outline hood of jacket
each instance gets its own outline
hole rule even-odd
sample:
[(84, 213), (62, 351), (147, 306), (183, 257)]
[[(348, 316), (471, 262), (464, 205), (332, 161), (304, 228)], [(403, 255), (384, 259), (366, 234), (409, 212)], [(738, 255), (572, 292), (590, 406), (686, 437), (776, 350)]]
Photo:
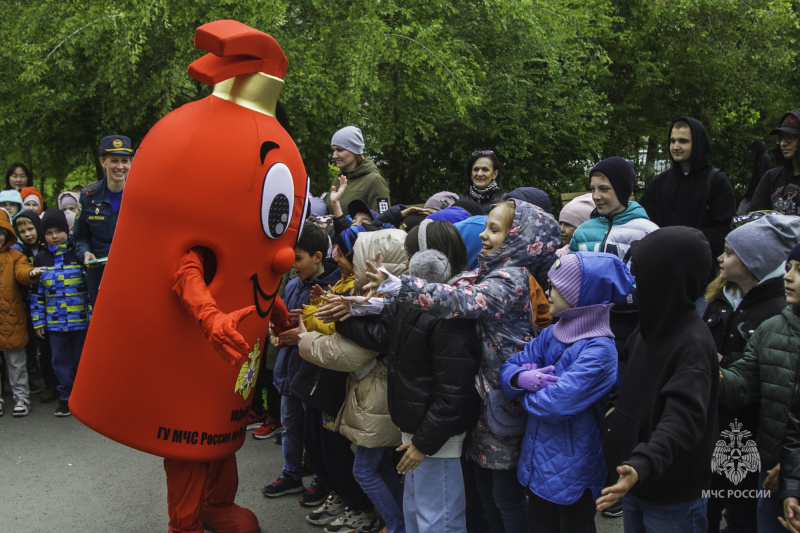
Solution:
[(369, 157), (365, 157), (361, 164), (352, 170), (343, 172), (342, 173), (349, 180), (357, 179), (369, 174), (379, 174), (379, 171), (373, 160)]
[(37, 242), (40, 246), (44, 246), (44, 238), (43, 234), (41, 230), (41, 220), (36, 214), (31, 211), (22, 210), (15, 218), (13, 223), (13, 227), (17, 235), (19, 236), (19, 232), (17, 226), (20, 219), (24, 218), (30, 220), (33, 224), (36, 230), (37, 234)]
[[(669, 136), (671, 136), (672, 128), (676, 122), (683, 120), (689, 124), (692, 137), (692, 144), (690, 160), (690, 174), (694, 174), (703, 170), (709, 166), (712, 153), (710, 144), (704, 127), (701, 122), (691, 117), (684, 116), (675, 120), (670, 128), (667, 141), (667, 145), (669, 148)], [(670, 158), (673, 162), (673, 167), (682, 174), (680, 166), (675, 164), (670, 151), (669, 150)]]
[(525, 267), (532, 273), (548, 269), (555, 259), (555, 252), (560, 245), (561, 240), (559, 224), (550, 214), (538, 207), (520, 200), (513, 200), (515, 204), (515, 211), (509, 233), (503, 243), (490, 255), (479, 254), (478, 259), (482, 273), (502, 267)]
[(19, 192), (13, 189), (7, 190), (0, 191), (0, 202), (11, 202), (15, 203), (19, 205), (19, 209), (18, 214), (24, 211), (24, 207), (21, 196)]
[(683, 323), (687, 314), (696, 313), (695, 302), (702, 293), (711, 264), (710, 244), (700, 230), (683, 226), (672, 226), (660, 229), (633, 243), (631, 247), (631, 269), (635, 278), (640, 315), (640, 332), (648, 343), (667, 337), (675, 328)]
[(354, 287), (356, 291), (360, 291), (367, 282), (365, 261), (369, 260), (374, 263), (376, 252), (380, 251), (382, 263), (387, 270), (394, 275), (399, 276), (407, 273), (407, 256), (404, 245), (407, 233), (398, 229), (386, 229), (377, 231), (360, 233), (354, 245), (353, 263), (355, 280)]
[(580, 292), (577, 307), (605, 304), (618, 304), (626, 301), (628, 295), (635, 290), (635, 282), (633, 276), (623, 262), (616, 255), (603, 252), (577, 252), (577, 256), (580, 262), (581, 274)]
[(4, 210), (0, 208), (0, 229), (4, 230), (5, 234), (5, 240), (0, 248), (0, 252), (5, 252), (18, 241), (17, 237), (13, 227), (9, 219), (8, 213)]

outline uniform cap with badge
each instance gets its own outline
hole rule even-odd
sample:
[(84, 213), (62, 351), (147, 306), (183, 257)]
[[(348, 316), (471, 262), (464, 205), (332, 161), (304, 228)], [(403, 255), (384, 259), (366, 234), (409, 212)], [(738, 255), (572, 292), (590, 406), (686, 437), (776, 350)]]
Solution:
[(121, 135), (112, 135), (101, 138), (99, 149), (99, 155), (115, 154), (124, 155), (133, 155), (133, 151), (131, 141), (129, 137)]

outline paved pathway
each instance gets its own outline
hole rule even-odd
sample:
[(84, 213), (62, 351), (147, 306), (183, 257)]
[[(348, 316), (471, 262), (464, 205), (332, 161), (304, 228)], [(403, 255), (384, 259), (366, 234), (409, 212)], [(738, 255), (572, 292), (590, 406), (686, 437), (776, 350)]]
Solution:
[[(58, 418), (53, 415), (56, 404), (41, 404), (34, 395), (31, 415), (14, 419), (10, 413), (9, 399), (6, 399), (6, 414), (0, 418), (0, 532), (31, 533), (88, 533), (112, 531), (116, 533), (163, 533), (167, 531), (166, 489), (161, 459), (118, 444), (85, 427), (73, 417)], [(244, 445), (237, 455), (240, 473), (240, 486), (237, 503), (253, 510), (258, 517), (264, 533), (291, 532), (321, 532), (322, 528), (308, 524), (304, 518), (308, 510), (298, 505), (296, 495), (267, 500), (262, 495), (259, 488), (278, 477), (282, 464), (281, 448), (272, 439), (257, 441), (248, 434)], [(597, 517), (599, 533), (622, 532), (622, 520)]]

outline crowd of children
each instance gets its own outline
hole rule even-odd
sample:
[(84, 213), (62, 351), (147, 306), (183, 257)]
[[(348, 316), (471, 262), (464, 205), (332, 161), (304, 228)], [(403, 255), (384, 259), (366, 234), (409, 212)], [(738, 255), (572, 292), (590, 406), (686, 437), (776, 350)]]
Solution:
[[(71, 236), (73, 223), (77, 214), (78, 193), (66, 190), (58, 198), (59, 207), (46, 209), (43, 197), (32, 184), (32, 173), (23, 163), (13, 163), (6, 173), (6, 190), (0, 191), (0, 231), (3, 241), (0, 253), (3, 257), (2, 304), (2, 348), (5, 364), (0, 366), (0, 388), (8, 382), (13, 402), (12, 415), (20, 418), (29, 414), (31, 407), (31, 394), (40, 395), (41, 403), (59, 402), (54, 415), (61, 417), (70, 416), (68, 403), (91, 313), (85, 279), (85, 267), (75, 253)], [(31, 374), (38, 369), (43, 383), (38, 384)], [(0, 416), (4, 413), (4, 395), (0, 395)]]
[[(800, 217), (765, 211), (733, 218), (721, 255), (713, 259), (708, 237), (699, 229), (677, 226), (659, 228), (632, 196), (636, 175), (631, 163), (619, 157), (604, 158), (589, 171), (591, 193), (576, 197), (554, 219), (548, 195), (537, 189), (502, 190), (497, 156), (489, 150), (472, 153), (466, 170), (467, 190), (463, 195), (442, 191), (419, 206), (390, 205), (387, 189), (373, 162), (364, 156), (360, 129), (348, 126), (332, 137), (334, 160), (342, 172), (323, 201), (313, 198), (296, 244), (293, 270), (285, 276), (280, 295), (294, 322), (274, 325), (246, 426), (257, 439), (275, 438), (284, 453), (283, 471), (261, 489), (268, 499), (295, 493), (309, 510), (307, 520), (328, 533), (479, 532), (593, 532), (596, 513), (623, 517), (625, 531), (718, 531), (724, 516), (728, 531), (778, 531), (800, 525), (799, 478), (781, 475), (782, 460), (798, 473), (794, 456), (783, 450), (790, 416), (797, 427), (800, 380)], [(70, 233), (82, 199), (71, 191), (58, 195), (58, 208), (46, 208), (25, 165), (13, 164), (0, 199), (0, 342), (17, 417), (30, 411), (29, 360), (38, 360), (58, 416), (69, 416), (68, 402), (92, 311), (82, 256), (76, 253)], [(733, 487), (752, 489), (755, 497), (731, 497)], [(756, 446), (761, 459), (755, 467), (744, 461)], [(800, 439), (789, 426), (789, 444)]]

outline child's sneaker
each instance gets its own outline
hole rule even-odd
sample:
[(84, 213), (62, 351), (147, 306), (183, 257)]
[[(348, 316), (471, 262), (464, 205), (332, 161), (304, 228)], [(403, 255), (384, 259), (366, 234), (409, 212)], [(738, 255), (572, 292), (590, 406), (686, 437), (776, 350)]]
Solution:
[[(325, 533), (371, 533), (379, 531), (384, 526), (377, 517), (374, 512), (358, 511), (353, 511), (346, 507), (343, 513), (333, 521), (324, 529)], [(373, 529), (373, 525), (379, 525), (378, 529)]]
[(262, 492), (265, 497), (277, 497), (292, 493), (303, 492), (305, 489), (303, 485), (302, 479), (293, 480), (284, 477), (282, 474), (278, 479), (271, 484), (262, 488)]
[(69, 409), (67, 401), (60, 400), (57, 408), (55, 411), (55, 416), (60, 417), (64, 417), (71, 416), (71, 413)]
[(353, 533), (378, 533), (382, 531), (385, 525), (384, 521), (376, 513), (372, 512), (373, 513), (364, 513), (364, 516), (356, 521), (351, 525)]
[(267, 419), (267, 415), (266, 411), (258, 415), (254, 410), (250, 409), (247, 416), (247, 425), (246, 430), (249, 431), (254, 430), (260, 427)]
[(311, 507), (316, 507), (325, 501), (326, 496), (323, 492), (321, 484), (315, 476), (311, 483), (299, 500), (300, 505)]
[(345, 507), (343, 502), (334, 490), (327, 497), (320, 507), (314, 510), (306, 516), (306, 520), (312, 524), (317, 525), (325, 525), (329, 524), (337, 518), (344, 512)]
[(272, 419), (268, 418), (253, 431), (253, 438), (261, 440), (279, 436), (283, 432), (283, 428), (280, 422)]
[(26, 398), (22, 398), (14, 397), (14, 407), (12, 413), (14, 417), (20, 417), (27, 416), (30, 411), (30, 400)]

